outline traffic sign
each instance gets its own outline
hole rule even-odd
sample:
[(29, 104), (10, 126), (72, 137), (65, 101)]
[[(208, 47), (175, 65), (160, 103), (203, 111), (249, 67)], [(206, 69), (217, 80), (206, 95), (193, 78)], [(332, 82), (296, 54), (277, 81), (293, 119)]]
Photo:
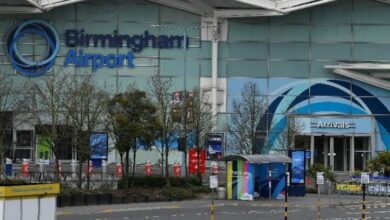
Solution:
[(216, 175), (210, 175), (210, 188), (213, 189), (217, 188), (218, 186), (218, 179)]
[(366, 172), (362, 172), (361, 175), (361, 184), (369, 184), (370, 182), (369, 175), (370, 174)]
[(323, 185), (324, 183), (324, 173), (322, 172), (317, 172), (317, 185)]

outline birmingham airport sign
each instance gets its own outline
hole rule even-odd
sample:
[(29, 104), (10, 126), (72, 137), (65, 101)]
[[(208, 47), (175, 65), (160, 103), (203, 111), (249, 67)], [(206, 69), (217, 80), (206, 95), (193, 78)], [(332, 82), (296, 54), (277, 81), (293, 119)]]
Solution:
[[(187, 42), (185, 46), (188, 47), (189, 43), (188, 37), (185, 41), (184, 36), (174, 35), (155, 35), (151, 34), (147, 31), (137, 35), (121, 34), (116, 30), (106, 34), (86, 33), (84, 29), (69, 29), (65, 31), (65, 46), (69, 48), (66, 54), (63, 66), (73, 65), (78, 68), (91, 66), (93, 72), (95, 72), (100, 68), (104, 67), (113, 68), (118, 68), (126, 66), (129, 68), (134, 68), (135, 53), (140, 53), (146, 48), (170, 49), (183, 47), (185, 42)], [(60, 45), (59, 35), (52, 25), (45, 21), (41, 20), (28, 20), (18, 25), (7, 35), (6, 42), (6, 49), (10, 62), (14, 69), (23, 75), (31, 77), (39, 76), (47, 72), (55, 63), (55, 59), (58, 53)], [(45, 39), (48, 47), (47, 53), (41, 61), (34, 61), (26, 58), (20, 51), (17, 43), (19, 39), (26, 35), (37, 35)], [(127, 53), (112, 53), (106, 54), (85, 52), (84, 48), (98, 48), (96, 47), (119, 49), (124, 48), (128, 49)]]

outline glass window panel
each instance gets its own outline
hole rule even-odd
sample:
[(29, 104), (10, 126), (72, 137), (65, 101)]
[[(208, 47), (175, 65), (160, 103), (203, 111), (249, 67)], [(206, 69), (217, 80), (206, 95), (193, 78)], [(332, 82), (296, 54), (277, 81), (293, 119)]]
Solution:
[(77, 15), (77, 19), (81, 21), (93, 20), (104, 21), (115, 21), (117, 16), (116, 8), (115, 4), (100, 4), (86, 3), (82, 3), (77, 5), (77, 11), (76, 9)]
[(309, 48), (309, 44), (307, 43), (271, 43), (270, 46), (270, 55), (271, 59), (277, 59), (296, 60), (298, 59), (303, 60), (308, 60)]
[(309, 26), (307, 25), (293, 25), (275, 24), (271, 24), (270, 31), (270, 40), (273, 41), (285, 41), (289, 42), (294, 41), (300, 41), (307, 42), (309, 39)]
[(354, 25), (354, 34), (355, 42), (390, 42), (390, 25)]
[(229, 77), (237, 76), (248, 77), (248, 76), (253, 77), (262, 77), (267, 76), (267, 62), (263, 61), (255, 61), (235, 60), (229, 60), (227, 64), (227, 73)]
[(129, 21), (145, 23), (158, 23), (159, 19), (159, 6), (155, 4), (138, 4), (121, 2), (121, 4), (119, 8), (118, 6), (119, 13), (118, 11), (120, 21)]
[[(364, 24), (390, 24), (390, 14), (387, 7), (382, 4), (381, 5), (378, 1), (377, 6), (362, 5), (364, 4), (357, 4), (357, 5), (354, 11), (354, 22)], [(366, 2), (374, 2), (372, 1), (357, 1), (357, 3)]]
[(303, 91), (305, 91), (309, 86), (309, 80), (307, 79), (302, 79), (286, 77), (284, 78), (270, 78), (269, 81), (269, 93), (272, 95), (281, 95), (286, 92), (289, 91), (286, 95), (290, 95), (294, 96), (297, 95), (301, 95)]
[(253, 43), (243, 42), (241, 43), (230, 43), (228, 44), (228, 48), (229, 58), (243, 59), (247, 58), (248, 59), (266, 59), (267, 57), (267, 44), (263, 43)]
[[(160, 8), (160, 12), (161, 22), (164, 23), (182, 23), (180, 24), (186, 23), (199, 23), (200, 21), (200, 16), (192, 13), (189, 13), (185, 11), (177, 9), (171, 8), (172, 7), (161, 6)], [(196, 25), (198, 26), (200, 24)]]
[(32, 135), (33, 131), (17, 131), (17, 146), (20, 147), (31, 147), (32, 145), (32, 140), (33, 142)]
[(351, 26), (349, 25), (313, 25), (312, 28), (312, 42), (338, 42), (342, 41), (343, 42), (347, 41), (348, 42), (352, 41)]
[(350, 23), (351, 21), (351, 8), (349, 7), (343, 7), (337, 6), (339, 7), (329, 6), (326, 5), (322, 7), (314, 7), (310, 10), (312, 10), (312, 23), (317, 24), (341, 24)]
[(311, 79), (322, 78), (345, 78), (337, 74), (333, 73), (333, 70), (331, 69), (327, 69), (326, 70), (325, 65), (334, 65), (338, 64), (338, 62), (332, 61), (312, 61), (311, 64), (311, 68), (310, 77)]
[(351, 58), (351, 45), (348, 43), (344, 44), (328, 43), (313, 43), (311, 47), (312, 53), (312, 59), (325, 60), (338, 60), (336, 61), (343, 60), (350, 60)]
[(290, 77), (305, 78), (309, 76), (309, 63), (306, 61), (271, 61), (270, 64), (270, 74), (274, 77)]
[(243, 23), (229, 22), (229, 23), (228, 33), (229, 41), (265, 41), (267, 40), (267, 36), (268, 30), (267, 24), (257, 24)]
[(286, 14), (288, 15), (280, 16), (271, 16), (270, 19), (272, 23), (309, 23), (310, 19), (309, 20), (310, 13), (309, 15), (310, 11), (308, 10), (300, 10), (298, 11), (293, 12)]

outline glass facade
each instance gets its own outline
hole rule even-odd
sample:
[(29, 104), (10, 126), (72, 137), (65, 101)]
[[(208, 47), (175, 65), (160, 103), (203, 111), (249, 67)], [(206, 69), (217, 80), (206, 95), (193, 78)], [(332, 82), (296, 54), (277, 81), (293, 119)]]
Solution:
[[(319, 130), (309, 129), (303, 133), (302, 147), (310, 151), (310, 137), (315, 136), (313, 143), (316, 147), (312, 154), (316, 161), (323, 162), (328, 159), (322, 155), (327, 151), (324, 142), (330, 142), (329, 136), (333, 137), (335, 161), (345, 157), (349, 162), (351, 137), (358, 136), (366, 136), (362, 140), (354, 138), (355, 167), (361, 168), (365, 167), (363, 158), (368, 158), (372, 152), (390, 150), (390, 91), (335, 74), (323, 66), (343, 62), (373, 62), (386, 63), (390, 62), (390, 6), (375, 1), (365, 0), (345, 0), (297, 11), (284, 16), (233, 19), (228, 19), (227, 40), (219, 42), (218, 61), (218, 77), (227, 81), (225, 88), (227, 95), (225, 102), (228, 110), (218, 113), (218, 132), (225, 132), (223, 125), (231, 113), (232, 99), (238, 98), (243, 84), (249, 81), (255, 82), (270, 107), (263, 119), (266, 123), (258, 128), (264, 136), (259, 137), (259, 149), (266, 146), (269, 151), (276, 147), (275, 139), (285, 126), (287, 116), (306, 118), (312, 123), (315, 118), (325, 117), (336, 122), (350, 120), (357, 125), (353, 130), (331, 128)], [(149, 77), (156, 73), (173, 79), (175, 91), (201, 86), (201, 78), (211, 77), (211, 42), (201, 40), (201, 16), (144, 1), (129, 2), (117, 0), (108, 4), (103, 1), (79, 3), (53, 9), (43, 14), (6, 16), (1, 17), (0, 26), (0, 73), (13, 78), (15, 82), (20, 84), (35, 80), (17, 74), (10, 64), (5, 49), (5, 37), (11, 28), (22, 21), (33, 18), (49, 20), (60, 35), (60, 50), (56, 60), (56, 66), (62, 68), (64, 73), (91, 74), (99, 85), (112, 93), (123, 92), (131, 83), (146, 89)], [(114, 31), (134, 35), (148, 31), (152, 34), (187, 35), (190, 43), (187, 51), (180, 48), (164, 49), (146, 48), (134, 56), (135, 68), (101, 68), (94, 72), (90, 68), (62, 67), (68, 49), (64, 44), (64, 32), (68, 29), (83, 29), (87, 32), (107, 34)], [(45, 44), (39, 37), (25, 36), (19, 42), (21, 51), (27, 58), (38, 59), (46, 50)], [(84, 52), (121, 54), (127, 52), (127, 48), (90, 47), (84, 48)], [(350, 162), (335, 164), (335, 170), (349, 170)], [(370, 120), (369, 124), (359, 123), (360, 118)], [(343, 150), (337, 146), (344, 146)], [(28, 152), (19, 152), (24, 155)]]

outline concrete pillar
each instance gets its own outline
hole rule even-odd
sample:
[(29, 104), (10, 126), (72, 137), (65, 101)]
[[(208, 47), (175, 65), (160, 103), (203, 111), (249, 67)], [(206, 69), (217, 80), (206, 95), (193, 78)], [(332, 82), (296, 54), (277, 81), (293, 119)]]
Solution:
[(314, 165), (314, 150), (315, 138), (312, 134), (311, 136), (310, 143), (310, 153), (311, 151), (310, 164), (311, 166)]
[(347, 137), (343, 137), (343, 171), (346, 172), (347, 170)]
[(324, 139), (323, 144), (324, 160), (324, 166), (327, 167), (328, 167), (328, 137), (325, 136)]
[(354, 162), (354, 158), (355, 144), (354, 136), (352, 136), (350, 140), (350, 171), (352, 171), (353, 173), (355, 164)]
[(218, 72), (218, 46), (219, 42), (218, 25), (218, 17), (214, 17), (213, 20), (214, 38), (212, 42), (212, 55), (211, 59), (212, 65), (211, 89), (212, 109), (212, 126), (214, 132), (216, 130), (217, 116), (217, 92), (218, 84), (217, 86)]
[(332, 171), (334, 171), (334, 155), (335, 157), (334, 148), (334, 137), (330, 137), (330, 146), (329, 144), (330, 152), (330, 166)]

